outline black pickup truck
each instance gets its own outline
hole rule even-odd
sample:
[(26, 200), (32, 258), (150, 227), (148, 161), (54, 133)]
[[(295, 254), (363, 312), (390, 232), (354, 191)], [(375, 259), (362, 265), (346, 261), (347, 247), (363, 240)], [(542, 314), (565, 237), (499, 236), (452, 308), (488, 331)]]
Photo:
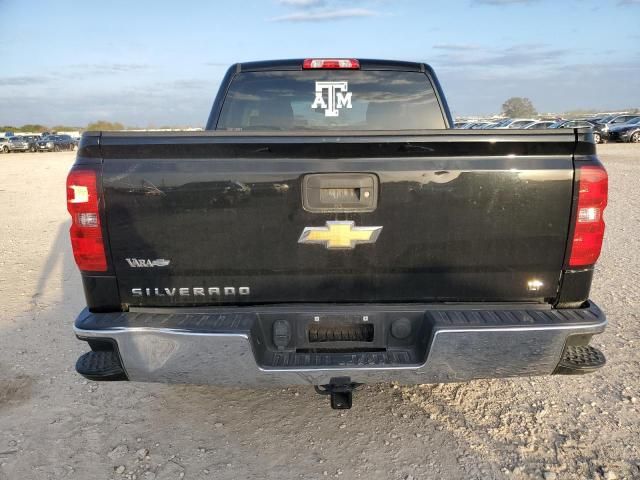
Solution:
[(396, 381), (402, 383), (458, 382), (481, 378), (591, 372), (604, 364), (604, 355), (588, 343), (607, 326), (604, 314), (588, 297), (604, 233), (603, 212), (607, 202), (607, 173), (596, 156), (592, 133), (575, 129), (549, 130), (455, 130), (445, 99), (432, 68), (422, 63), (345, 59), (308, 59), (244, 63), (232, 66), (224, 78), (204, 132), (171, 133), (85, 132), (67, 182), (73, 252), (82, 276), (88, 306), (75, 320), (75, 334), (91, 348), (75, 365), (79, 373), (90, 379), (257, 386), (309, 384), (330, 397), (333, 408), (350, 408), (353, 389), (362, 383)]

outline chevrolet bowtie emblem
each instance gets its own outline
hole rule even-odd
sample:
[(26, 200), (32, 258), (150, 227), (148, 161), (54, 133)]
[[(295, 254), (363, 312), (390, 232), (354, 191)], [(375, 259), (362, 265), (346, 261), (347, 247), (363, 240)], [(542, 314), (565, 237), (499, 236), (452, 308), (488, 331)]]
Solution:
[(354, 221), (327, 221), (325, 227), (306, 227), (303, 231), (298, 241), (299, 243), (308, 244), (319, 244), (323, 245), (328, 249), (352, 249), (359, 244), (366, 244), (375, 243), (383, 227), (382, 226), (366, 227), (356, 227)]

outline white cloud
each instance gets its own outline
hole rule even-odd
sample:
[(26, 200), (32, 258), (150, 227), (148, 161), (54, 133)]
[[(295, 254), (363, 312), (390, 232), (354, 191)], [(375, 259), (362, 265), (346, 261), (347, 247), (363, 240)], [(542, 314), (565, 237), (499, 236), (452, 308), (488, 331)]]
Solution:
[(447, 53), (434, 57), (434, 63), (451, 68), (462, 68), (479, 67), (483, 68), (490, 67), (519, 68), (528, 67), (537, 67), (555, 64), (567, 56), (571, 51), (564, 49), (551, 47), (544, 44), (521, 44), (501, 49), (477, 48), (471, 48), (467, 46), (453, 45), (435, 45), (434, 49), (448, 50)]
[(463, 51), (476, 50), (480, 48), (480, 47), (476, 45), (466, 44), (435, 44), (433, 47), (434, 49), (450, 51)]
[(474, 3), (479, 4), (487, 5), (502, 6), (514, 5), (521, 4), (519, 5), (526, 4), (530, 4), (538, 2), (540, 0), (474, 0)]
[(316, 7), (324, 5), (327, 2), (324, 0), (279, 0), (280, 4), (296, 8), (305, 8)]
[(379, 13), (372, 10), (360, 8), (352, 8), (350, 9), (318, 10), (316, 11), (305, 11), (297, 12), (273, 18), (269, 20), (276, 22), (312, 22), (336, 20), (341, 20), (353, 18), (360, 18), (377, 16)]

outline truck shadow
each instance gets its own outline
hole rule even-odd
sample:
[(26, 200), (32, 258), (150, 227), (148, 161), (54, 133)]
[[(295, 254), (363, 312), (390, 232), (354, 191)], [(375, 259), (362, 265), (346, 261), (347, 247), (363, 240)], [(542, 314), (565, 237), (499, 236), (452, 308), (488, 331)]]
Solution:
[[(75, 285), (73, 289), (69, 289), (69, 282), (77, 275), (69, 238), (70, 219), (61, 223), (49, 248), (49, 252), (42, 267), (31, 298), (32, 307), (37, 309), (42, 308), (41, 302), (50, 295), (51, 289), (60, 288), (60, 294), (56, 301), (64, 301), (77, 296)], [(60, 276), (57, 273), (57, 268), (61, 268)]]

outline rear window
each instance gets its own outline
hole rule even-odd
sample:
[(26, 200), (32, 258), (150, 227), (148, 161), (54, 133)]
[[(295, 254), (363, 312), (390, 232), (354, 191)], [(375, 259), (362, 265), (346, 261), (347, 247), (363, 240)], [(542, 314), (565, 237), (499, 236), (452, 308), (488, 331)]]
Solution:
[(304, 70), (291, 71), (244, 72), (235, 77), (228, 90), (216, 129), (229, 131), (294, 130), (392, 130), (441, 129), (445, 128), (444, 118), (433, 88), (427, 76), (420, 72), (343, 70)]

